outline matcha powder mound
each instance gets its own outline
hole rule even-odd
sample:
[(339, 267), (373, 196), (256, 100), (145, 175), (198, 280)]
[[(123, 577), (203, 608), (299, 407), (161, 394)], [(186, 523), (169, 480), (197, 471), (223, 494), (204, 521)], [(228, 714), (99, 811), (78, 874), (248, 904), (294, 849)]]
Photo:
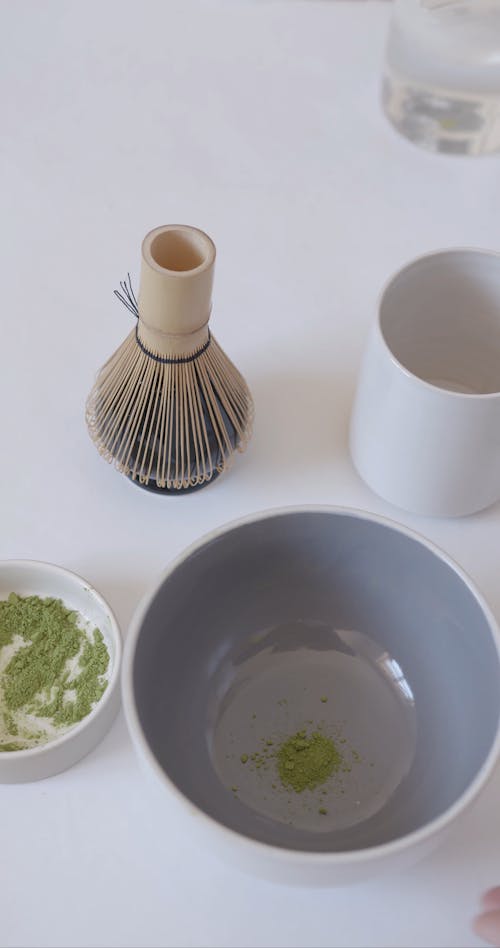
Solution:
[(109, 654), (101, 632), (96, 628), (90, 633), (80, 626), (78, 613), (69, 609), (58, 599), (42, 599), (36, 596), (21, 597), (13, 593), (4, 601), (0, 601), (0, 750), (17, 750), (43, 743), (87, 716), (106, 689)]
[(308, 738), (305, 729), (288, 738), (280, 747), (277, 754), (278, 772), (283, 785), (292, 789), (299, 794), (306, 789), (314, 789), (326, 781), (342, 764), (342, 757), (331, 739), (318, 732), (312, 733)]

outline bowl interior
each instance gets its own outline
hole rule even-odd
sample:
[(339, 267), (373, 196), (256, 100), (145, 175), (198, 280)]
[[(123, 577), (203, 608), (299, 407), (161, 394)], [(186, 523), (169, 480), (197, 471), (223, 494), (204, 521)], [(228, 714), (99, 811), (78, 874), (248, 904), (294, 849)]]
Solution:
[[(133, 694), (144, 737), (166, 775), (186, 797), (216, 820), (249, 837), (282, 847), (311, 851), (350, 851), (388, 842), (417, 829), (444, 812), (463, 794), (485, 761), (497, 734), (500, 710), (499, 657), (490, 624), (474, 594), (454, 569), (420, 542), (387, 525), (354, 514), (311, 510), (270, 516), (229, 529), (194, 552), (166, 577), (144, 615), (133, 659)], [(298, 730), (332, 739), (340, 756), (340, 764), (324, 784), (298, 792), (282, 784), (279, 747)]]

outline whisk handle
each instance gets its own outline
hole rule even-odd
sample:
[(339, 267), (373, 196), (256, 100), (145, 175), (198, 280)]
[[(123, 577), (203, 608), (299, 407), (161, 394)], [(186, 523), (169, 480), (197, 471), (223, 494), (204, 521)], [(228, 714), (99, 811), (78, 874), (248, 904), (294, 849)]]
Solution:
[(208, 338), (208, 322), (210, 317), (215, 258), (216, 254), (215, 245), (209, 236), (199, 229), (185, 225), (167, 225), (152, 230), (143, 240), (140, 289), (138, 301), (139, 315), (138, 334), (145, 346), (164, 354), (188, 354), (204, 344)]

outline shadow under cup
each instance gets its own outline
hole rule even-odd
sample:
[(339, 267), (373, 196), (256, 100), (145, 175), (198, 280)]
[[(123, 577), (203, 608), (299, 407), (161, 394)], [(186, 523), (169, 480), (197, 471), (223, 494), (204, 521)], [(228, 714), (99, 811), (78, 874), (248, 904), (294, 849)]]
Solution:
[(422, 514), (452, 516), (470, 513), (490, 505), (500, 497), (500, 256), (493, 252), (466, 249), (443, 251), (417, 259), (400, 271), (383, 291), (377, 321), (367, 345), (351, 420), (351, 455), (360, 474), (376, 493), (400, 507)]

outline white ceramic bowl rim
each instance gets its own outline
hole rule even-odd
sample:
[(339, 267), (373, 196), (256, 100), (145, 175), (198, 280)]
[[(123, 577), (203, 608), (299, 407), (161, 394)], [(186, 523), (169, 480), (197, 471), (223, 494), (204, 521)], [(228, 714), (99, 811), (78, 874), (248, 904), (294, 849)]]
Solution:
[(25, 559), (5, 559), (0, 561), (0, 570), (7, 565), (17, 567), (42, 569), (50, 573), (68, 576), (84, 586), (95, 599), (109, 618), (113, 635), (115, 652), (112, 663), (111, 673), (106, 690), (89, 714), (58, 737), (31, 748), (15, 751), (5, 752), (9, 759), (34, 758), (69, 742), (86, 728), (91, 720), (96, 717), (112, 698), (115, 684), (120, 672), (122, 653), (121, 635), (117, 621), (112, 609), (97, 590), (85, 579), (80, 575), (59, 565), (44, 561)]
[(311, 864), (356, 864), (396, 854), (414, 845), (423, 843), (446, 828), (473, 802), (492, 775), (500, 755), (500, 715), (495, 740), (485, 761), (472, 782), (456, 801), (440, 815), (417, 830), (389, 842), (364, 849), (352, 851), (312, 852), (274, 846), (251, 838), (220, 823), (185, 797), (161, 767), (145, 739), (135, 705), (133, 683), (133, 669), (136, 647), (144, 617), (163, 582), (187, 559), (206, 544), (237, 528), (273, 517), (312, 512), (363, 519), (396, 531), (423, 546), (451, 568), (465, 585), (480, 607), (486, 619), (500, 660), (500, 632), (490, 608), (470, 577), (457, 563), (435, 544), (416, 532), (393, 520), (359, 509), (329, 505), (291, 505), (286, 507), (272, 508), (239, 518), (214, 529), (190, 545), (172, 561), (142, 598), (133, 616), (125, 644), (122, 672), (122, 695), (125, 717), (134, 745), (163, 785), (167, 785), (184, 807), (202, 817), (214, 829), (256, 852), (271, 854), (275, 860)]
[(461, 253), (476, 254), (497, 259), (500, 268), (500, 252), (484, 248), (467, 246), (458, 246), (441, 248), (427, 252), (412, 259), (395, 271), (384, 283), (377, 298), (375, 328), (377, 335), (387, 354), (400, 371), (419, 388), (423, 387), (442, 397), (466, 400), (485, 400), (500, 399), (500, 391), (482, 393), (478, 392), (462, 392), (437, 386), (420, 377), (407, 368), (395, 355), (386, 340), (381, 325), (381, 309), (386, 293), (394, 282), (406, 272), (422, 262), (434, 257), (450, 256)]

